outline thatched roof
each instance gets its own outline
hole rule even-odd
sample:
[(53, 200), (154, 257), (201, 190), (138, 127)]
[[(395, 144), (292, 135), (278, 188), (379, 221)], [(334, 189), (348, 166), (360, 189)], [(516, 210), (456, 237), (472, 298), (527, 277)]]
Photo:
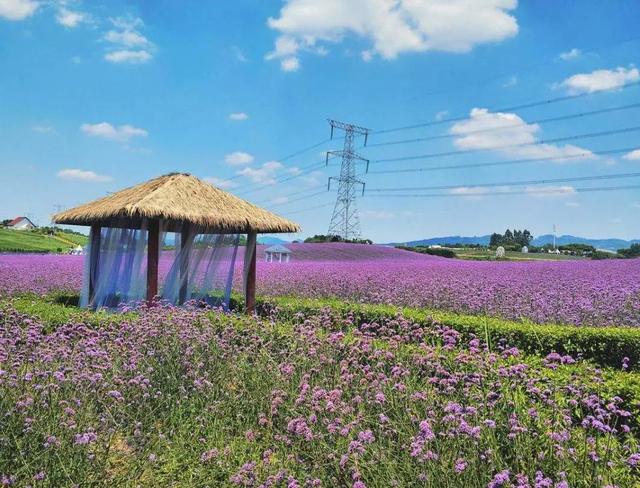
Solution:
[(278, 233), (297, 232), (301, 229), (297, 224), (267, 211), (186, 173), (171, 173), (114, 193), (99, 199), (54, 215), (54, 222), (59, 224), (78, 225), (95, 225), (137, 228), (143, 219), (162, 219), (167, 222), (170, 231), (172, 226), (177, 229), (184, 223), (188, 223), (204, 231), (212, 232), (245, 233), (251, 231), (262, 233)]

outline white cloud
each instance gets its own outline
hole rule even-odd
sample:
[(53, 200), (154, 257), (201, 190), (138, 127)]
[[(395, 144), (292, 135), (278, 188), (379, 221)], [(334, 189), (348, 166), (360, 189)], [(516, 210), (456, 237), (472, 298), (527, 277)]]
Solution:
[[(475, 108), (471, 110), (469, 119), (454, 124), (450, 129), (450, 133), (457, 136), (453, 143), (459, 148), (470, 150), (488, 150), (493, 149), (505, 155), (532, 158), (556, 158), (560, 161), (564, 159), (590, 159), (596, 157), (591, 151), (572, 145), (535, 144), (541, 127), (537, 124), (528, 124), (515, 113), (490, 112), (483, 108)], [(584, 158), (577, 158), (580, 154), (584, 154)]]
[(365, 50), (361, 52), (361, 54), (362, 60), (365, 62), (370, 62), (373, 58), (373, 52), (372, 54), (371, 50)]
[(102, 122), (95, 124), (90, 124), (86, 123), (81, 125), (81, 129), (86, 135), (122, 142), (126, 142), (135, 137), (145, 137), (149, 134), (146, 130), (134, 127), (128, 124), (122, 125), (116, 127), (106, 122)]
[[(450, 189), (448, 192), (449, 194), (454, 195), (461, 196), (472, 200), (479, 199), (485, 195), (490, 191), (495, 191), (495, 189), (491, 189), (486, 187), (468, 187), (462, 186), (456, 188)], [(501, 187), (498, 191), (508, 191), (508, 187)]]
[(110, 62), (115, 63), (122, 63), (141, 64), (150, 61), (153, 57), (151, 53), (145, 50), (117, 50), (105, 54), (104, 59)]
[(640, 71), (634, 67), (627, 68), (619, 67), (614, 70), (606, 70), (604, 69), (596, 70), (590, 73), (583, 73), (574, 75), (561, 82), (558, 86), (565, 88), (570, 94), (591, 93), (604, 90), (618, 89), (630, 83), (636, 82), (640, 81)]
[(237, 173), (248, 178), (254, 183), (267, 185), (274, 184), (276, 181), (275, 177), (277, 172), (284, 166), (280, 162), (274, 161), (269, 161), (257, 168), (245, 168)]
[(51, 133), (55, 132), (55, 128), (49, 125), (35, 125), (31, 127), (34, 132), (43, 133)]
[(283, 204), (289, 201), (289, 198), (285, 196), (279, 196), (274, 198), (273, 198), (270, 203), (279, 205), (282, 204)]
[(113, 178), (109, 176), (105, 175), (101, 175), (89, 170), (73, 169), (63, 169), (57, 173), (57, 176), (62, 179), (69, 180), (73, 180), (89, 182), (108, 182), (113, 180)]
[(248, 62), (249, 60), (245, 55), (243, 51), (238, 47), (236, 46), (232, 46), (232, 51), (238, 61), (244, 63)]
[(291, 57), (287, 57), (281, 60), (281, 69), (284, 71), (289, 72), (293, 72), (298, 70), (300, 66), (300, 63), (298, 58), (293, 56)]
[(505, 81), (502, 86), (505, 88), (510, 88), (516, 86), (518, 83), (518, 79), (516, 75), (512, 76)]
[(34, 14), (39, 7), (39, 2), (32, 0), (0, 0), (0, 17), (13, 21), (23, 20), (28, 17)]
[(297, 175), (301, 173), (302, 171), (300, 168), (296, 167), (291, 167), (287, 169), (286, 172), (292, 175)]
[(362, 217), (367, 218), (378, 220), (387, 220), (395, 218), (395, 214), (392, 212), (384, 210), (362, 210), (360, 213)]
[(582, 54), (580, 50), (576, 48), (572, 48), (571, 50), (565, 52), (561, 52), (558, 56), (558, 58), (564, 61), (568, 61), (577, 58)]
[(248, 119), (250, 117), (244, 112), (236, 112), (234, 113), (230, 113), (228, 117), (230, 120), (237, 121), (243, 121)]
[[(267, 59), (296, 59), (300, 52), (318, 52), (319, 43), (339, 43), (349, 34), (365, 39), (371, 46), (367, 51), (387, 59), (393, 59), (404, 53), (433, 50), (451, 52), (468, 52), (477, 44), (496, 42), (515, 36), (518, 32), (517, 20), (509, 13), (518, 5), (516, 0), (352, 0), (287, 0), (277, 18), (268, 18), (268, 26), (280, 33), (276, 41), (274, 50), (267, 55)], [(368, 60), (369, 54), (362, 58)]]
[(307, 175), (301, 176), (298, 181), (310, 187), (312, 186), (316, 186), (320, 184), (324, 178), (324, 173), (320, 171), (315, 171)]
[(443, 110), (436, 113), (435, 117), (434, 117), (436, 121), (440, 121), (442, 120), (449, 115), (449, 112), (447, 110)]
[(148, 62), (153, 58), (154, 44), (138, 30), (144, 26), (143, 22), (140, 18), (130, 17), (119, 17), (109, 19), (115, 28), (110, 30), (104, 35), (103, 40), (110, 44), (109, 51), (105, 54), (104, 59), (113, 63), (122, 63), (139, 64)]
[(251, 164), (254, 160), (254, 156), (248, 153), (240, 151), (237, 151), (230, 153), (225, 156), (225, 162), (230, 165), (235, 166), (239, 166)]
[(239, 185), (233, 181), (216, 177), (205, 177), (203, 180), (221, 189), (229, 189), (234, 188)]
[(574, 187), (570, 186), (552, 186), (534, 187), (532, 186), (525, 189), (526, 193), (532, 196), (545, 198), (548, 197), (562, 197), (575, 195), (577, 193)]
[(109, 42), (122, 45), (128, 47), (142, 47), (150, 45), (150, 43), (148, 39), (137, 31), (128, 30), (120, 31), (112, 30), (105, 33), (104, 39)]
[(80, 23), (88, 21), (88, 17), (85, 13), (77, 11), (73, 11), (63, 7), (64, 8), (60, 8), (56, 16), (56, 21), (61, 25), (68, 28), (73, 28), (77, 27)]
[(623, 159), (628, 160), (635, 161), (640, 160), (640, 149), (636, 149), (628, 153), (623, 156)]

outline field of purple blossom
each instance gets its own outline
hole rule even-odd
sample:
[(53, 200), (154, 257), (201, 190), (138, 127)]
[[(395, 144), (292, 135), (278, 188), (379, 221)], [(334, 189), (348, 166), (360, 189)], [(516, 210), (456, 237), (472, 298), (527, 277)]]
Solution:
[[(524, 319), (539, 323), (553, 322), (580, 325), (601, 325), (640, 326), (640, 260), (569, 261), (559, 262), (487, 262), (454, 260), (422, 255), (380, 246), (367, 246), (344, 244), (292, 244), (293, 255), (291, 264), (266, 263), (261, 259), (258, 264), (258, 293), (265, 295), (286, 295), (310, 297), (337, 297), (355, 301), (440, 309), (463, 313), (483, 314), (511, 319)], [(82, 258), (73, 256), (0, 255), (0, 295), (24, 291), (43, 293), (56, 289), (80, 290)], [(235, 283), (236, 290), (241, 290), (241, 273), (238, 265)], [(261, 245), (258, 254), (260, 259), (265, 251)]]
[(127, 486), (348, 487), (355, 488), (425, 486), (509, 488), (636, 487), (640, 466), (637, 424), (623, 400), (613, 395), (601, 371), (554, 353), (543, 359), (525, 358), (517, 349), (505, 347), (490, 350), (476, 337), (464, 343), (456, 331), (433, 324), (425, 328), (400, 318), (355, 327), (348, 321), (324, 312), (287, 323), (202, 310), (153, 308), (98, 327), (73, 321), (51, 332), (37, 319), (17, 313), (6, 300), (0, 309), (0, 483), (19, 486)]

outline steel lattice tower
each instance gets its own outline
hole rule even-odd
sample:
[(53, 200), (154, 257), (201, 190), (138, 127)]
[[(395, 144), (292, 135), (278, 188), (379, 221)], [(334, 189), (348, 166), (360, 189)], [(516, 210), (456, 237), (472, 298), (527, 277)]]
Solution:
[(356, 202), (356, 185), (362, 185), (362, 193), (364, 194), (365, 183), (356, 177), (355, 166), (358, 161), (366, 162), (368, 171), (368, 161), (357, 154), (354, 149), (354, 140), (357, 134), (365, 136), (364, 145), (366, 145), (369, 129), (351, 124), (328, 119), (331, 129), (331, 139), (333, 139), (334, 129), (342, 129), (345, 133), (343, 151), (327, 151), (326, 160), (327, 165), (330, 156), (341, 156), (341, 172), (339, 177), (330, 177), (328, 181), (328, 191), (331, 187), (331, 180), (338, 180), (338, 194), (328, 231), (329, 235), (341, 236), (346, 239), (360, 238), (360, 225)]

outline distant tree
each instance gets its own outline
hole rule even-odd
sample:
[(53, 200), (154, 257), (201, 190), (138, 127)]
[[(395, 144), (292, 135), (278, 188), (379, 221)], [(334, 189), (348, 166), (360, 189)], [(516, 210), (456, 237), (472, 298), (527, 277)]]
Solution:
[(627, 258), (633, 258), (640, 257), (640, 244), (638, 243), (634, 243), (627, 249), (620, 249), (617, 251), (622, 257)]
[(336, 242), (340, 242), (362, 244), (374, 244), (370, 239), (345, 239), (340, 236), (334, 235), (315, 235), (305, 239), (304, 242), (307, 243), (315, 243)]
[(514, 250), (519, 250), (525, 246), (529, 246), (533, 238), (533, 237), (530, 231), (526, 229), (522, 230), (513, 230), (507, 229), (504, 234), (494, 233), (491, 235), (490, 242), (490, 247), (504, 246), (509, 249)]
[(490, 244), (489, 242), (490, 247), (495, 247), (499, 246), (502, 242), (503, 237), (501, 234), (497, 233), (493, 233), (490, 238)]

